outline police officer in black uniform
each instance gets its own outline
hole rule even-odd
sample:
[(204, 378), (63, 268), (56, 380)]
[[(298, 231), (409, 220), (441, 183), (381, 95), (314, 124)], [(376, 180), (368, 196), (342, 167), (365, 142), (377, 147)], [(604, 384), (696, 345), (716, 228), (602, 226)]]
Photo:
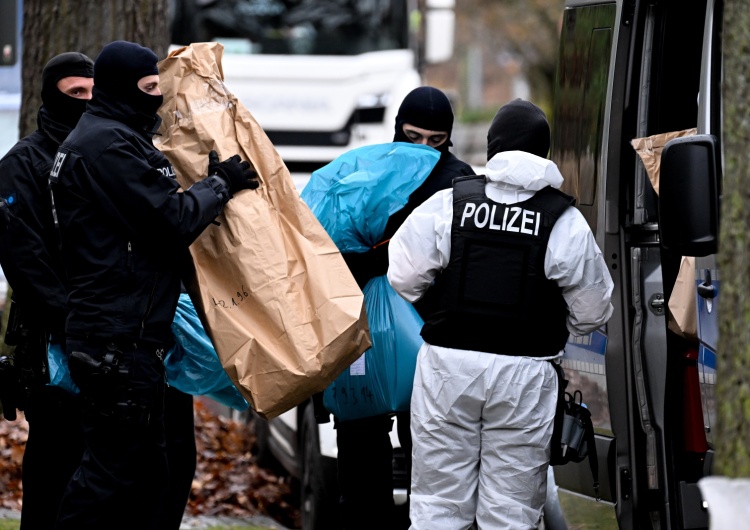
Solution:
[(82, 434), (77, 427), (78, 397), (60, 388), (48, 386), (47, 341), (64, 342), (64, 326), (67, 313), (67, 295), (47, 187), (48, 175), (58, 148), (85, 110), (93, 85), (93, 61), (79, 52), (67, 52), (54, 57), (45, 66), (42, 73), (42, 104), (37, 115), (38, 129), (15, 144), (0, 162), (0, 195), (5, 222), (0, 233), (0, 263), (13, 291), (6, 342), (15, 347), (12, 358), (4, 359), (2, 396), (4, 417), (14, 420), (16, 407), (23, 410), (29, 423), (29, 433), (23, 458), (22, 477), (23, 494), (21, 529), (51, 530), (65, 486), (79, 462), (84, 446)]
[(181, 192), (170, 163), (151, 143), (160, 122), (157, 111), (162, 102), (156, 56), (151, 50), (133, 42), (116, 41), (105, 46), (94, 64), (95, 91), (85, 114), (58, 151), (49, 177), (62, 236), (62, 253), (70, 289), (66, 330), (70, 372), (84, 399), (82, 422), (87, 449), (64, 494), (55, 529), (162, 529), (162, 508), (169, 472), (165, 447), (163, 402), (165, 386), (163, 356), (173, 343), (171, 328), (180, 291), (180, 279), (190, 243), (213, 221), (234, 193), (259, 186), (255, 172), (236, 155), (222, 162), (209, 156), (209, 176)]
[[(472, 168), (449, 151), (454, 115), (450, 101), (442, 91), (430, 86), (422, 86), (413, 90), (404, 98), (396, 117), (394, 141), (428, 145), (440, 151), (439, 161), (425, 180), (410, 196), (406, 205), (389, 217), (382, 241), (371, 250), (363, 253), (343, 253), (344, 258), (361, 289), (374, 277), (386, 274), (388, 267), (388, 241), (414, 209), (437, 191), (450, 187), (454, 178), (474, 174)], [(393, 479), (392, 465), (393, 451), (389, 435), (393, 424), (392, 415), (386, 415), (348, 421), (336, 421), (338, 456), (338, 476), (341, 495), (340, 503), (343, 523), (345, 530), (394, 528)], [(411, 468), (411, 438), (409, 428), (409, 412), (397, 414), (398, 438), (405, 454), (408, 475)], [(421, 307), (415, 306), (419, 313)]]

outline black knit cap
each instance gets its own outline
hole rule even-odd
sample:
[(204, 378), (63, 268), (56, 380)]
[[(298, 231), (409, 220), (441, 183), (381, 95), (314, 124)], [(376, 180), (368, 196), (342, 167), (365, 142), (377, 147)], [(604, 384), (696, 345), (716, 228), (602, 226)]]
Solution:
[(431, 131), (448, 132), (448, 140), (439, 146), (437, 150), (446, 150), (452, 144), (450, 140), (454, 119), (454, 113), (449, 99), (443, 92), (436, 88), (428, 86), (423, 86), (414, 89), (405, 97), (400, 106), (396, 117), (394, 141), (411, 142), (403, 131), (403, 125), (408, 124)]
[(546, 159), (550, 146), (550, 128), (546, 116), (542, 110), (532, 103), (518, 98), (501, 107), (497, 112), (489, 128), (487, 138), (487, 157), (488, 161), (495, 155), (500, 152), (517, 150), (527, 152)]
[(92, 78), (94, 75), (94, 63), (89, 57), (79, 52), (65, 52), (54, 57), (48, 61), (43, 70), (42, 75), (42, 98), (45, 92), (51, 89), (57, 89), (57, 83), (62, 79), (68, 77), (79, 77)]
[(114, 41), (104, 47), (97, 58), (94, 65), (94, 79), (95, 91), (102, 91), (108, 95), (132, 106), (134, 109), (148, 113), (155, 113), (158, 105), (154, 108), (155, 102), (159, 97), (146, 94), (138, 88), (138, 81), (143, 77), (159, 74), (157, 66), (158, 58), (152, 50), (139, 44), (126, 41)]
[(57, 87), (58, 82), (67, 77), (77, 77), (90, 78), (94, 77), (94, 63), (90, 58), (80, 52), (65, 52), (54, 57), (47, 62), (42, 73), (42, 85), (41, 96), (44, 107), (56, 119), (72, 127), (76, 124), (86, 107), (86, 100), (75, 99), (62, 93)]

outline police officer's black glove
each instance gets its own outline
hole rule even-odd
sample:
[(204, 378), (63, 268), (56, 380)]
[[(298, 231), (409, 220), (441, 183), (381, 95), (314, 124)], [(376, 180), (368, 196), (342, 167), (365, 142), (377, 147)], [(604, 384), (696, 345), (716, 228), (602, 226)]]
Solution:
[(239, 155), (235, 155), (222, 162), (218, 162), (218, 154), (214, 151), (209, 152), (209, 175), (217, 175), (225, 181), (229, 189), (230, 195), (234, 195), (238, 191), (245, 189), (256, 189), (259, 185), (257, 173), (251, 168), (249, 163), (240, 159)]
[(208, 176), (216, 175), (220, 164), (218, 153), (214, 150), (210, 150), (208, 157)]
[(366, 252), (360, 253), (341, 253), (344, 259), (359, 287), (363, 289), (372, 278), (386, 274), (388, 269), (389, 263), (388, 251), (390, 239), (376, 245)]

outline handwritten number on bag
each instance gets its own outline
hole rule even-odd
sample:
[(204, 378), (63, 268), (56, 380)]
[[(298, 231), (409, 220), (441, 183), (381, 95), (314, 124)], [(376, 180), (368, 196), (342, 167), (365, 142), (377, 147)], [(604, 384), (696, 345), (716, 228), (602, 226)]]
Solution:
[(236, 291), (236, 296), (231, 298), (229, 303), (224, 300), (217, 300), (212, 297), (212, 300), (215, 306), (219, 306), (223, 308), (230, 309), (233, 307), (237, 307), (242, 302), (249, 296), (249, 293), (245, 290), (244, 285), (241, 285), (239, 290)]
[(345, 388), (347, 387), (338, 387), (334, 385), (332, 389), (334, 401), (340, 401), (341, 404), (347, 406), (351, 404), (351, 406), (355, 406), (361, 403), (363, 404), (368, 403), (372, 404), (374, 401), (374, 395), (367, 386), (362, 387), (359, 391), (361, 399), (357, 399), (357, 389), (354, 387)]
[(366, 402), (373, 403), (373, 393), (368, 389), (370, 388), (366, 386), (361, 389), (361, 393), (363, 401)]
[(225, 302), (222, 300), (217, 301), (216, 299), (212, 297), (212, 300), (215, 306), (217, 306), (217, 305), (225, 308), (227, 307)]

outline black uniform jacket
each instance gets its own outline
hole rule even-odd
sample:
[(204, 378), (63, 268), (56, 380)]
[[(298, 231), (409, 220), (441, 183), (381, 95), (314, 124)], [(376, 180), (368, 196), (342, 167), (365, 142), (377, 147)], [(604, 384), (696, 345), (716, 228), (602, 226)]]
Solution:
[(70, 309), (66, 329), (68, 336), (93, 339), (131, 339), (168, 344), (172, 342), (171, 326), (179, 296), (181, 267), (188, 255), (188, 246), (218, 215), (229, 198), (225, 184), (215, 178), (203, 179), (182, 192), (176, 180), (173, 167), (162, 153), (153, 146), (151, 137), (158, 124), (153, 117), (140, 115), (124, 104), (110, 100), (101, 93), (89, 102), (88, 110), (60, 148), (51, 171), (51, 179), (56, 209), (62, 231), (62, 251), (70, 288), (69, 305)]
[(26, 320), (30, 316), (34, 320), (24, 324), (38, 326), (43, 330), (58, 335), (62, 334), (67, 313), (67, 295), (52, 214), (48, 183), (50, 169), (59, 145), (69, 133), (69, 128), (53, 120), (42, 106), (38, 114), (38, 130), (18, 141), (0, 161), (0, 197), (7, 201), (11, 216), (8, 226), (0, 234), (0, 264), (13, 291), (13, 299), (21, 308)]

